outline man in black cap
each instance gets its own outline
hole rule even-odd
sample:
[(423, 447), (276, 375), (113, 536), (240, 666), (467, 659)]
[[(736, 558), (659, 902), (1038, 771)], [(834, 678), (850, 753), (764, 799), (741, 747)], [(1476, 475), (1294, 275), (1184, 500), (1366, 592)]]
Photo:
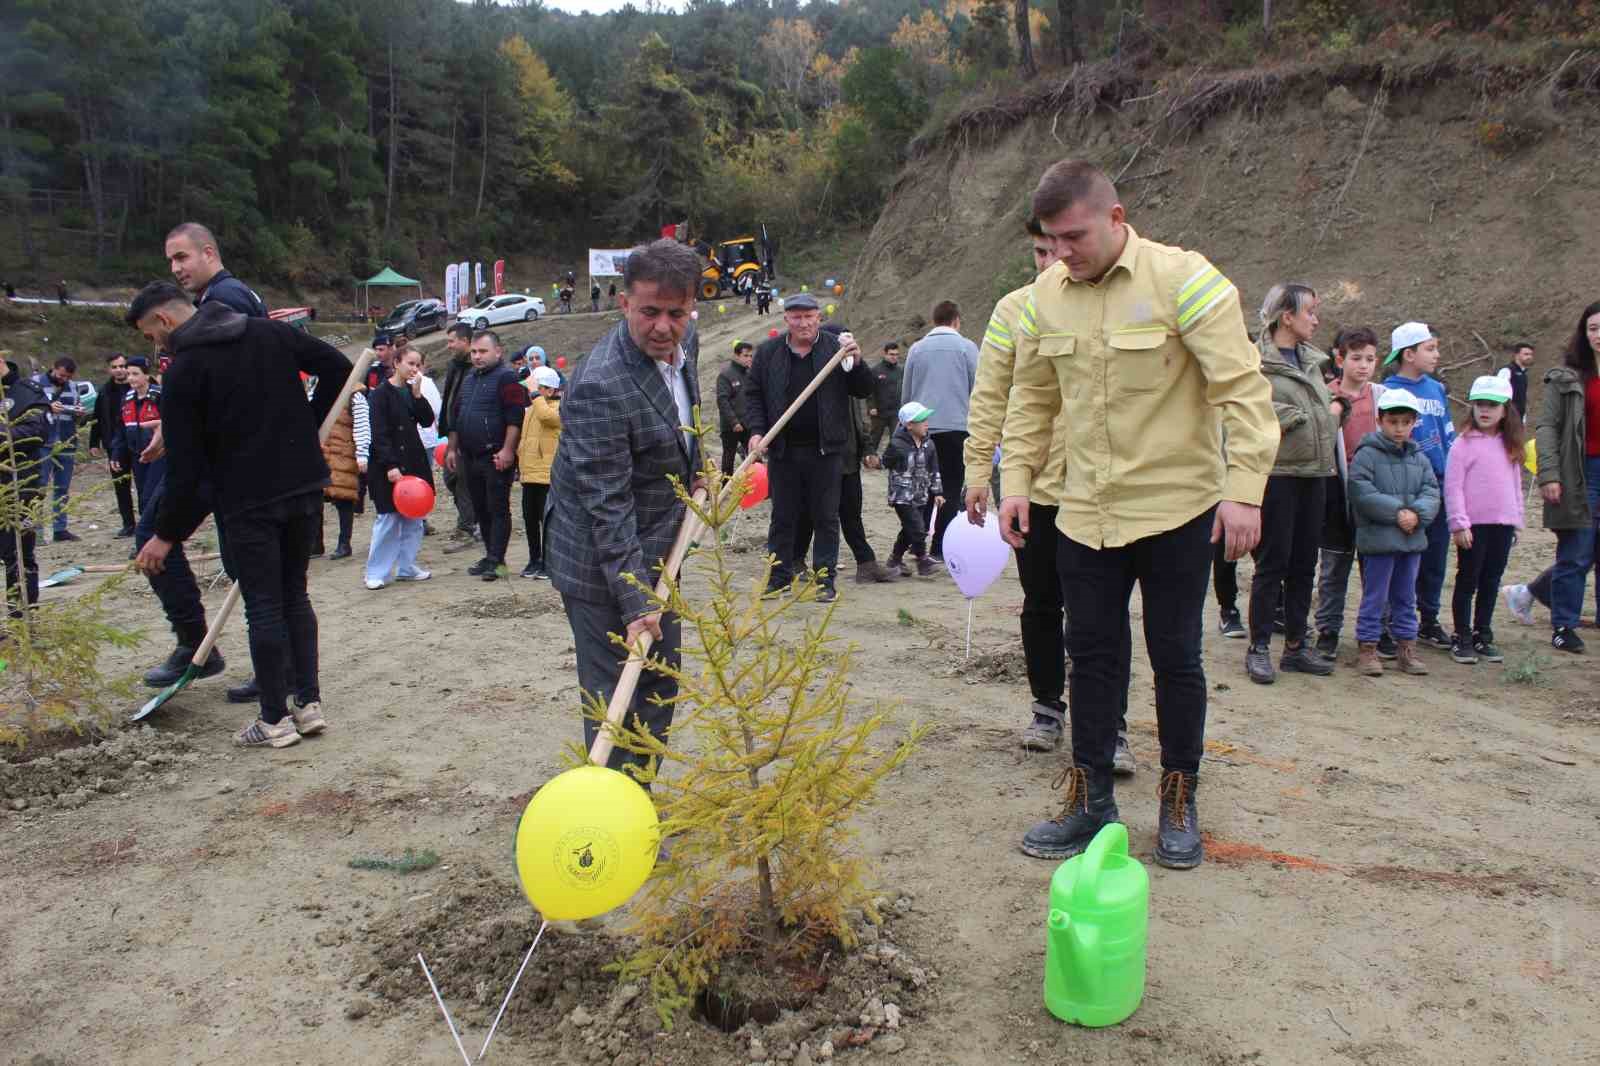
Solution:
[[(819, 580), (818, 602), (835, 600), (835, 581), (840, 533), (839, 516), (843, 454), (851, 421), (851, 397), (868, 398), (873, 392), (873, 379), (852, 337), (821, 332), (819, 304), (809, 293), (787, 298), (783, 311), (787, 333), (761, 344), (753, 360), (745, 392), (749, 450), (753, 455), (769, 451), (769, 486), (773, 507), (767, 548), (776, 557), (767, 592), (779, 593), (792, 582), (800, 562), (795, 557), (796, 529), (802, 512), (809, 515), (814, 529), (812, 563)], [(768, 448), (763, 438), (774, 423), (840, 349), (847, 351), (837, 373), (824, 380)]]

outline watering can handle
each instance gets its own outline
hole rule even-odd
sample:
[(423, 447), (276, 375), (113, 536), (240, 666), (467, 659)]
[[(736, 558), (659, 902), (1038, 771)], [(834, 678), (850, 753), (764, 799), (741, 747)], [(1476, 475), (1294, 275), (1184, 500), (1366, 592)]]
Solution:
[(1107, 858), (1114, 855), (1126, 856), (1128, 852), (1128, 836), (1126, 827), (1121, 822), (1110, 822), (1099, 830), (1083, 854), (1083, 863), (1075, 878), (1072, 898), (1074, 907), (1092, 905), (1094, 891)]
[[(606, 766), (614, 746), (616, 728), (620, 727), (641, 676), (653, 639), (646, 632), (636, 642), (608, 704), (606, 717), (589, 752), (589, 762), (599, 766)], [(676, 578), (690, 546), (703, 530), (704, 524), (691, 508), (686, 513), (675, 540), (664, 561), (654, 593), (664, 599), (668, 593), (668, 581)], [(818, 372), (813, 379), (774, 423), (764, 439), (769, 440), (776, 437), (826, 378), (846, 357), (842, 347)], [(722, 493), (726, 493), (735, 481), (759, 456), (751, 451), (730, 476), (723, 480)], [(703, 502), (706, 494), (703, 490), (693, 497), (697, 505)]]

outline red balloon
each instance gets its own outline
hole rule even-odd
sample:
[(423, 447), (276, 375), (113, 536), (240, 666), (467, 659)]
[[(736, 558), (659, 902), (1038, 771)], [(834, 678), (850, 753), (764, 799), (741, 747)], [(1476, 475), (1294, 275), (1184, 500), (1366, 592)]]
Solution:
[(567, 361), (564, 356), (557, 356), (555, 360), (555, 367), (558, 369), (565, 369)]
[(433, 508), (435, 500), (434, 490), (429, 482), (416, 476), (406, 475), (393, 485), (393, 497), (395, 509), (403, 516), (412, 519), (421, 519), (430, 513)]
[(773, 329), (769, 329), (769, 338), (775, 338), (779, 335), (779, 331), (775, 328), (771, 328)]
[(448, 449), (448, 442), (441, 440), (436, 446), (434, 454), (435, 462), (441, 465), (444, 463), (445, 456)]
[(746, 490), (740, 501), (740, 508), (751, 509), (767, 499), (769, 490), (768, 469), (762, 462), (752, 463), (746, 472), (748, 478)]

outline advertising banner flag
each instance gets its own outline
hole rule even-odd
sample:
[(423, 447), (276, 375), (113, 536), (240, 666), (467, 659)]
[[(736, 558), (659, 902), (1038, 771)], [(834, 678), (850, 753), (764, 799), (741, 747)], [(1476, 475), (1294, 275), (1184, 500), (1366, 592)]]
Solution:
[(463, 311), (476, 302), (476, 298), (472, 293), (470, 266), (468, 262), (464, 261), (458, 264), (458, 300), (460, 307)]
[(495, 261), (493, 268), (493, 291), (495, 295), (503, 295), (505, 292), (505, 259), (500, 259)]
[(446, 312), (453, 315), (458, 312), (458, 281), (456, 264), (452, 263), (447, 266), (444, 287)]
[(482, 294), (486, 287), (484, 277), (483, 265), (481, 261), (475, 264), (475, 285), (474, 290), (476, 294)]
[(622, 275), (630, 249), (598, 249), (590, 248), (588, 252), (589, 273), (591, 277), (616, 276)]

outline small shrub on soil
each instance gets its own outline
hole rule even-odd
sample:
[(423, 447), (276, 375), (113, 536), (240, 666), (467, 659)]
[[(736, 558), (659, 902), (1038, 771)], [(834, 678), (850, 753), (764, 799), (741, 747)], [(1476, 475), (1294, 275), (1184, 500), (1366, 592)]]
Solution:
[(1506, 681), (1512, 684), (1535, 686), (1545, 683), (1544, 671), (1550, 664), (1548, 657), (1536, 651), (1530, 651), (1506, 663), (1504, 674)]
[(402, 855), (396, 858), (390, 858), (379, 856), (359, 856), (350, 860), (347, 865), (352, 869), (363, 870), (378, 870), (406, 874), (426, 871), (438, 865), (440, 858), (432, 849), (419, 852), (407, 847)]
[[(679, 669), (658, 665), (679, 684), (671, 745), (631, 727), (618, 731), (617, 746), (653, 758), (652, 768), (639, 775), (650, 783), (671, 850), (633, 903), (630, 932), (641, 945), (616, 965), (622, 980), (646, 982), (665, 1025), (722, 974), (757, 972), (802, 992), (825, 978), (821, 959), (856, 939), (845, 916), (851, 908), (872, 909), (867, 863), (850, 853), (850, 818), (870, 802), (880, 781), (906, 760), (924, 731), (915, 725), (897, 743), (875, 747), (884, 714), (852, 718), (850, 700), (851, 650), (839, 650), (828, 632), (833, 608), (807, 618), (798, 641), (780, 639), (783, 623), (815, 601), (816, 584), (805, 585), (774, 601), (761, 598), (771, 562), (758, 580), (745, 585), (731, 571), (724, 547), (715, 536), (702, 538), (692, 598), (674, 580), (653, 602), (683, 619), (683, 663)], [(736, 513), (741, 485), (715, 503), (694, 502), (680, 486), (679, 494), (708, 526), (717, 530)], [(587, 713), (603, 721), (606, 707), (595, 699)], [(705, 479), (715, 492), (723, 478), (709, 467)]]

